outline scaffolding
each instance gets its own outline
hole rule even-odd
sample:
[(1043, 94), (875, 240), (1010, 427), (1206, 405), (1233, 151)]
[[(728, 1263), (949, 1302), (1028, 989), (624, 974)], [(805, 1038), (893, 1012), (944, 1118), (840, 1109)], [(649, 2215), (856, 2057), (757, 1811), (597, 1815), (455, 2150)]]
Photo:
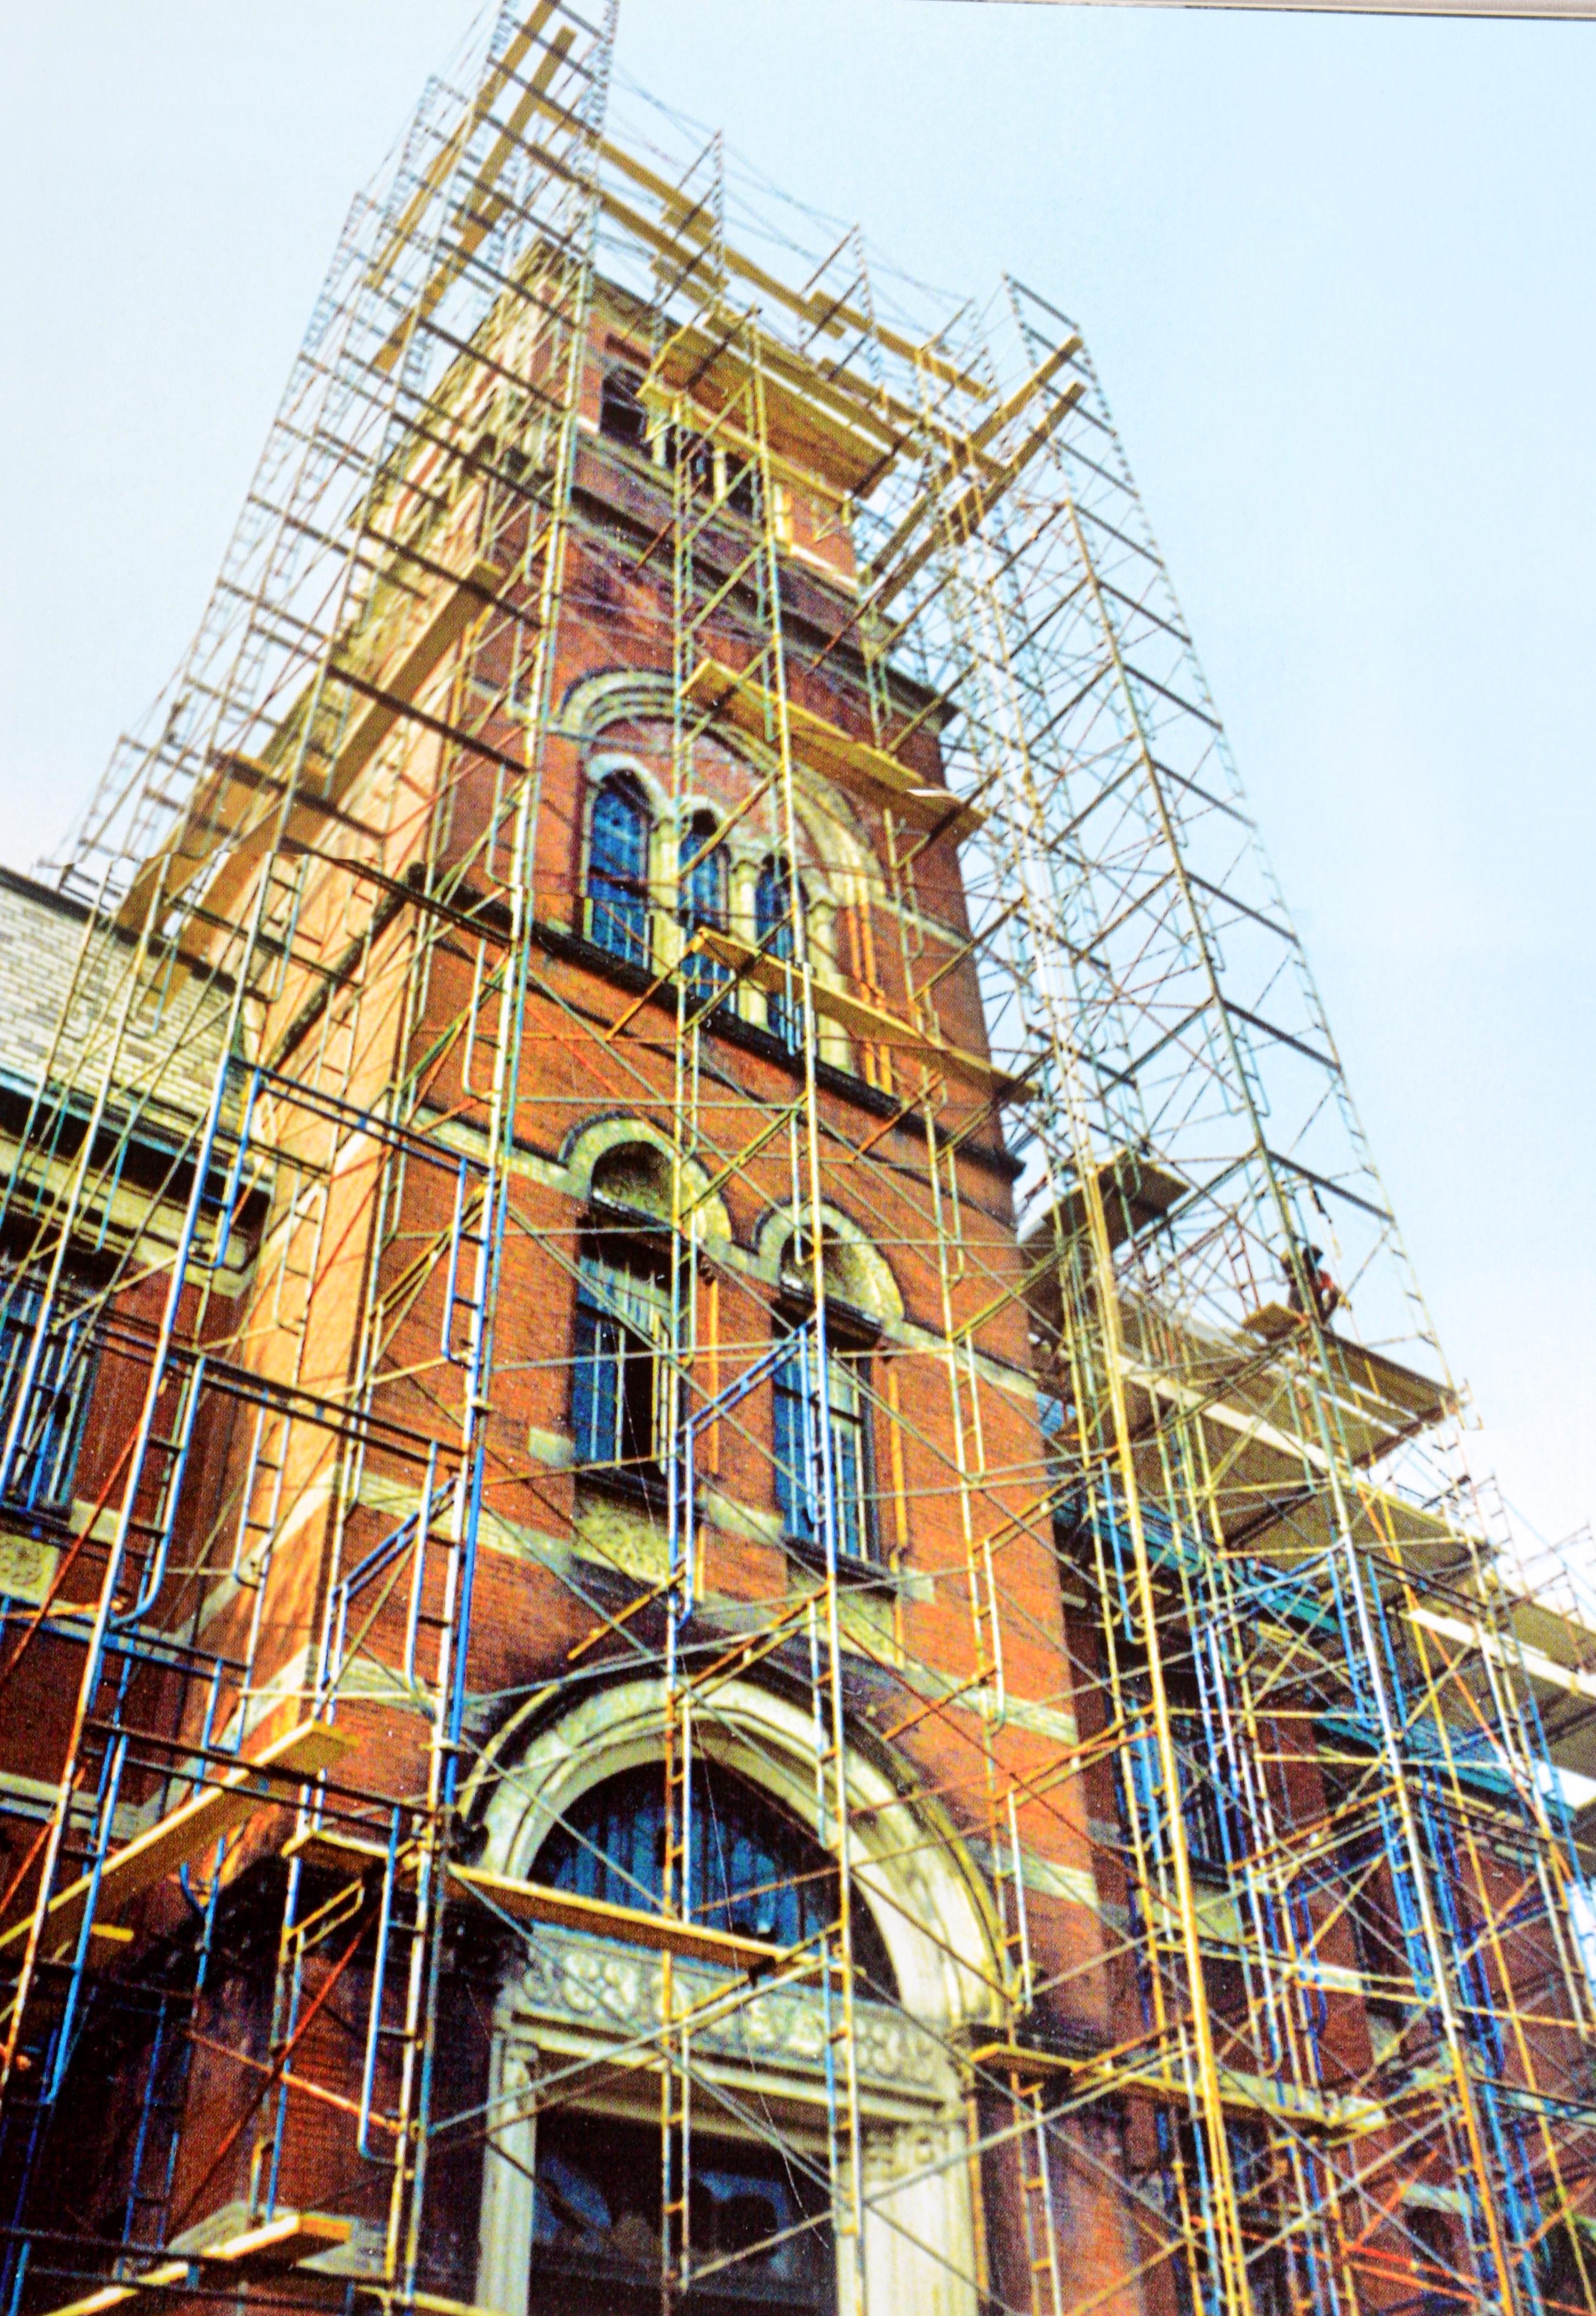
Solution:
[(7, 2316), (169, 2296), (394, 2308), (940, 2309), (1021, 2315), (1596, 2306), (1596, 1924), (1574, 1823), (1596, 1649), (1574, 1600), (1533, 1596), (1462, 1461), (1458, 1403), (1081, 333), (1016, 280), (982, 307), (915, 284), (615, 76), (612, 19), (516, 0), (431, 85), (388, 171), (354, 203), (194, 646), (142, 729), (123, 744), (53, 877), (38, 1051), (4, 1107), (1, 1710), (8, 1777), (1, 2243)]

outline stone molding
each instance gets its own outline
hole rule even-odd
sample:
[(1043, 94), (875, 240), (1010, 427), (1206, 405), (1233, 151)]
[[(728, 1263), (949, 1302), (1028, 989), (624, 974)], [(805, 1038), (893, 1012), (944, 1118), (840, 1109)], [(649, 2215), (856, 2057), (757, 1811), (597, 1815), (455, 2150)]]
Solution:
[[(544, 1927), (523, 1972), (506, 1987), (506, 2030), (513, 2043), (537, 2041), (539, 2026), (554, 2023), (625, 2039), (645, 2037), (661, 2027), (664, 1986), (664, 1960), (652, 1952), (586, 1934)], [(734, 1974), (710, 1965), (677, 1962), (673, 1965), (677, 2010), (697, 2010), (724, 1991), (731, 2005), (692, 2035), (694, 2052), (794, 2076), (793, 2092), (823, 2098), (827, 2026), (825, 1996), (813, 1986), (776, 1986), (734, 2000), (740, 1982)], [(957, 2089), (952, 2068), (933, 2036), (891, 2006), (859, 1999), (853, 2006), (854, 2051), (861, 2090), (877, 2090), (943, 2105)]]

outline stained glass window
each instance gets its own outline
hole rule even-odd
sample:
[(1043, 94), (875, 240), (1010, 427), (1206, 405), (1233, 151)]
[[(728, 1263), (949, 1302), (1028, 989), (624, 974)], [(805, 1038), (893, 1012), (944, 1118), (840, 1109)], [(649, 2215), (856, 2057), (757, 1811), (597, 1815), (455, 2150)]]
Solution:
[[(769, 1797), (718, 1763), (695, 1759), (692, 1771), (688, 1911), (694, 1921), (786, 1947), (817, 1936), (839, 1918), (835, 1864), (811, 1834)], [(663, 1906), (665, 1834), (664, 1772), (653, 1762), (604, 1780), (583, 1795), (538, 1854), (532, 1879), (605, 1903), (653, 1911)], [(856, 1897), (851, 1911), (855, 1964), (871, 1984), (890, 1995), (896, 1985), (884, 1946), (869, 1910)]]

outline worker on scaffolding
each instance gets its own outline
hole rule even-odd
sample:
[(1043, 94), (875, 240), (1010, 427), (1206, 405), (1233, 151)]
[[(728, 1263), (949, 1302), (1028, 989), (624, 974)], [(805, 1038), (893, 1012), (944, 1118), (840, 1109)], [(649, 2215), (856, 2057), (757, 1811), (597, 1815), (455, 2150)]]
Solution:
[(1284, 1266), (1288, 1287), (1288, 1308), (1300, 1317), (1306, 1317), (1310, 1308), (1321, 1324), (1326, 1324), (1342, 1300), (1342, 1293), (1325, 1265), (1323, 1249), (1305, 1243), (1295, 1245)]

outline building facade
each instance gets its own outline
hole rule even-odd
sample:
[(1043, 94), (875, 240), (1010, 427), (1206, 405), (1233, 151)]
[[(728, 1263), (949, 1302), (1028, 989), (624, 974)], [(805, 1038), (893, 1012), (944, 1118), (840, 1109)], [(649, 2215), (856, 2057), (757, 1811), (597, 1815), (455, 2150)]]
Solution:
[(1018, 383), (967, 314), (914, 326), (850, 236), (805, 281), (734, 236), (719, 148), (673, 163), (606, 123), (607, 38), (549, 4), (494, 19), (467, 95), (439, 88), (339, 254), (193, 660), (103, 790), (58, 881), (4, 885), (4, 1684), (7, 2277), (16, 2308), (95, 2312), (140, 2294), (478, 2311), (1312, 2311), (1591, 2305), (1591, 2005), (1577, 1824), (1588, 1636), (1515, 1593), (1442, 1448), (1454, 1412), (1288, 923), (1269, 886), (1078, 334), (1015, 293)]

